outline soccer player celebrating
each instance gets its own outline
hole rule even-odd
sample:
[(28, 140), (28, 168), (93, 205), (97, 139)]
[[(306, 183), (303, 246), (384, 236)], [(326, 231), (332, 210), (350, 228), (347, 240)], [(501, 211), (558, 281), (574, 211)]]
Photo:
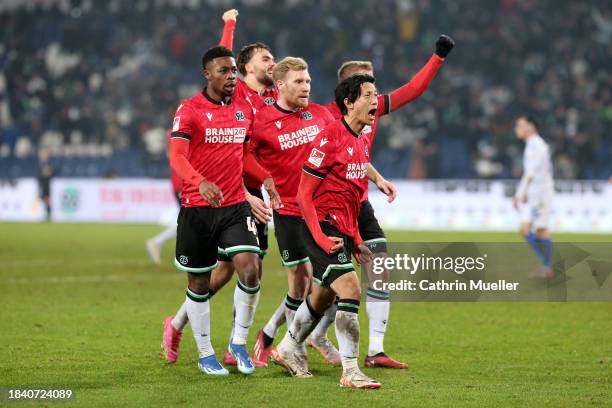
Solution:
[(371, 126), (375, 120), (378, 103), (374, 78), (368, 75), (354, 75), (341, 82), (335, 90), (335, 99), (343, 115), (341, 119), (328, 126), (314, 141), (310, 155), (304, 165), (297, 198), (306, 224), (303, 230), (303, 240), (313, 267), (313, 282), (310, 294), (298, 309), (287, 333), (278, 346), (272, 352), (272, 358), (296, 377), (310, 377), (306, 355), (301, 352), (301, 347), (323, 313), (338, 297), (336, 320), (336, 333), (339, 343), (343, 372), (340, 381), (341, 386), (353, 388), (379, 388), (380, 384), (363, 374), (358, 367), (359, 345), (359, 330), (358, 313), (361, 294), (360, 281), (351, 262), (351, 253), (359, 263), (369, 261), (372, 254), (360, 236), (358, 222), (361, 198), (364, 192), (366, 173), (370, 159), (366, 141), (362, 133), (365, 126)]
[[(243, 79), (238, 78), (234, 98), (243, 98), (252, 106), (255, 113), (266, 106), (274, 104), (279, 96), (273, 82), (272, 71), (275, 65), (275, 61), (269, 46), (260, 42), (243, 46), (237, 56), (237, 67)], [(256, 216), (256, 226), (260, 250), (259, 261), (260, 280), (263, 272), (263, 260), (268, 248), (268, 222), (271, 218), (271, 211), (264, 201), (261, 189), (263, 185), (248, 174), (244, 174), (244, 183), (248, 192), (247, 198)], [(232, 277), (234, 270), (233, 264), (221, 247), (218, 255), (219, 265), (212, 273), (211, 286), (213, 293), (223, 287)], [(224, 27), (220, 45), (233, 50), (233, 34), (235, 29), (238, 13), (237, 9), (230, 9), (223, 14)], [(227, 365), (236, 365), (236, 361), (228, 350), (224, 350), (223, 363)], [(279, 325), (284, 322), (284, 308), (279, 307), (274, 314)], [(254, 359), (255, 364), (258, 365), (258, 360)]]
[[(236, 85), (232, 98), (246, 100), (252, 107), (254, 112), (275, 102), (277, 98), (277, 90), (273, 85), (272, 72), (275, 62), (269, 47), (262, 43), (255, 43), (243, 47), (237, 55), (237, 68), (244, 79), (237, 78)], [(247, 189), (246, 198), (250, 205), (255, 218), (260, 251), (259, 256), (259, 278), (261, 279), (263, 268), (262, 261), (268, 249), (268, 229), (267, 222), (271, 219), (272, 211), (263, 200), (262, 185), (257, 179), (245, 172), (244, 177), (244, 183)], [(212, 271), (209, 292), (210, 296), (221, 289), (232, 278), (234, 271), (234, 266), (229, 255), (223, 248), (219, 248), (218, 257), (218, 266)], [(222, 17), (225, 24), (219, 45), (231, 50), (233, 46), (233, 38), (238, 12), (235, 8), (225, 12)], [(171, 318), (177, 330), (182, 331), (188, 320), (184, 306)], [(223, 365), (236, 365), (236, 361), (228, 350), (225, 350), (223, 356)], [(280, 307), (275, 314), (280, 326), (284, 321), (284, 307)], [(234, 321), (229, 339), (233, 337)], [(175, 347), (178, 353), (178, 342)], [(268, 184), (263, 187), (269, 189)]]
[(525, 115), (518, 118), (515, 123), (515, 136), (526, 143), (523, 159), (523, 174), (513, 200), (513, 207), (520, 211), (520, 233), (534, 250), (542, 263), (542, 268), (529, 274), (533, 278), (550, 278), (554, 276), (554, 272), (552, 268), (552, 242), (549, 230), (549, 218), (554, 192), (553, 172), (548, 145), (539, 134), (538, 123), (530, 116)]
[[(232, 100), (236, 84), (237, 69), (231, 50), (218, 46), (210, 49), (203, 55), (202, 64), (207, 85), (202, 92), (182, 102), (174, 115), (170, 145), (170, 164), (183, 181), (181, 208), (178, 219), (175, 267), (188, 273), (188, 288), (186, 294), (185, 306), (200, 356), (198, 366), (203, 373), (215, 375), (225, 375), (229, 372), (217, 361), (210, 339), (209, 274), (217, 265), (217, 247), (223, 247), (230, 254), (239, 276), (234, 296), (237, 323), (229, 349), (238, 363), (238, 370), (248, 375), (254, 371), (254, 366), (245, 348), (247, 335), (252, 322), (259, 295), (258, 252), (256, 230), (246, 201), (242, 178), (243, 170), (262, 181), (269, 176), (250, 155), (247, 144), (253, 116), (251, 106), (242, 99)], [(162, 344), (167, 360), (171, 359), (180, 335), (169, 319), (164, 322), (164, 339)], [(278, 199), (273, 185), (270, 190), (272, 200)]]
[(256, 366), (266, 367), (274, 336), (278, 328), (284, 321), (280, 317), (278, 311), (284, 309), (286, 322), (290, 323), (306, 292), (312, 271), (308, 256), (301, 240), (297, 239), (303, 221), (296, 197), (301, 173), (302, 164), (309, 152), (311, 142), (333, 119), (325, 107), (309, 102), (311, 83), (307, 63), (301, 58), (286, 57), (275, 65), (272, 75), (279, 93), (277, 103), (262, 108), (256, 115), (253, 126), (252, 143), (253, 154), (260, 163), (264, 163), (274, 179), (283, 205), (274, 212), (275, 232), (283, 264), (288, 272), (288, 293), (279, 307), (264, 327), (258, 334), (253, 353), (253, 360)]
[[(379, 118), (398, 109), (417, 98), (425, 91), (443, 64), (445, 59), (454, 46), (453, 39), (442, 34), (436, 43), (436, 50), (427, 63), (410, 81), (388, 94), (378, 95), (378, 106), (373, 123), (365, 127), (362, 132), (367, 143), (367, 148), (371, 151)], [(399, 368), (407, 368), (406, 364), (392, 359), (385, 354), (383, 344), (389, 317), (389, 293), (368, 287), (366, 299), (366, 307), (369, 323), (369, 347), (365, 362), (366, 367)], [(372, 181), (379, 189), (389, 197), (389, 202), (394, 201), (396, 194), (395, 186), (387, 180), (370, 164), (368, 171), (367, 178), (363, 180), (364, 190), (358, 218), (359, 230), (364, 241), (376, 257), (387, 257), (387, 249), (385, 235), (374, 213), (373, 208), (368, 200), (368, 179)], [(309, 339), (311, 345), (320, 352), (329, 363), (335, 360), (327, 347), (320, 347), (328, 342), (326, 334), (335, 317), (335, 309), (333, 305), (325, 314)], [(338, 80), (342, 81), (357, 73), (373, 76), (373, 67), (370, 61), (349, 61), (342, 64), (338, 72)], [(370, 286), (375, 279), (388, 279), (386, 270), (383, 275), (375, 276), (372, 271), (372, 262), (367, 262), (361, 266), (366, 272)], [(342, 116), (339, 106), (334, 102), (326, 105), (337, 120)]]

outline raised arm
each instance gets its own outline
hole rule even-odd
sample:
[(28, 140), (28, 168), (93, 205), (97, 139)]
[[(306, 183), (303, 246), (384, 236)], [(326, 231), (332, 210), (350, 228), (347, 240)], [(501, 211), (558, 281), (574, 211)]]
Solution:
[(240, 13), (235, 9), (231, 9), (224, 12), (222, 18), (224, 22), (224, 27), (221, 40), (220, 39), (219, 45), (227, 48), (231, 50), (233, 49), (233, 36), (236, 24), (237, 17)]
[(390, 105), (383, 114), (394, 111), (417, 98), (427, 89), (431, 82), (435, 77), (442, 66), (446, 57), (450, 52), (454, 46), (454, 41), (449, 37), (442, 34), (436, 43), (436, 50), (429, 60), (413, 78), (408, 82), (390, 93)]

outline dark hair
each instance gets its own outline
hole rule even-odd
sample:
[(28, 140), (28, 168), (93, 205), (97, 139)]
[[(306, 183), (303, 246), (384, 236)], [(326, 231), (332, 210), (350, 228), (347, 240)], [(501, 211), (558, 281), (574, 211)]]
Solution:
[(219, 46), (216, 46), (209, 49), (205, 53), (202, 58), (202, 68), (205, 69), (207, 64), (214, 59), (222, 57), (233, 57), (233, 54), (231, 50), (227, 48)]
[(353, 103), (361, 96), (361, 85), (364, 83), (375, 83), (375, 79), (373, 76), (364, 74), (357, 74), (349, 77), (339, 83), (335, 90), (335, 102), (344, 116), (347, 112), (347, 108), (344, 103), (344, 99), (348, 99), (349, 102)]
[(539, 125), (535, 118), (532, 115), (528, 114), (524, 114), (518, 117), (520, 118), (517, 119), (523, 119), (527, 122), (534, 126), (537, 131), (539, 131)]
[(246, 71), (245, 66), (250, 61), (257, 49), (263, 49), (271, 52), (270, 48), (267, 44), (260, 42), (255, 42), (257, 43), (250, 44), (243, 47), (239, 52), (237, 56), (237, 62), (236, 60), (238, 70), (243, 76), (246, 75)]

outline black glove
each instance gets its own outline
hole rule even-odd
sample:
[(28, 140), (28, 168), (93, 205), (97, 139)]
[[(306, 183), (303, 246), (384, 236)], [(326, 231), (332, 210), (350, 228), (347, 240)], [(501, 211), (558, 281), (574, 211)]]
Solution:
[(435, 53), (442, 58), (446, 58), (453, 48), (455, 44), (453, 39), (446, 35), (442, 34), (436, 42), (436, 49)]

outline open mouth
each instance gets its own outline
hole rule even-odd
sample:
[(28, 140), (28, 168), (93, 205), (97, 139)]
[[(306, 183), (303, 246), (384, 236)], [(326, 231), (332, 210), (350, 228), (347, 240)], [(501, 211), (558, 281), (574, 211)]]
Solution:
[(368, 111), (368, 117), (370, 120), (374, 120), (376, 116), (377, 108), (373, 108)]

